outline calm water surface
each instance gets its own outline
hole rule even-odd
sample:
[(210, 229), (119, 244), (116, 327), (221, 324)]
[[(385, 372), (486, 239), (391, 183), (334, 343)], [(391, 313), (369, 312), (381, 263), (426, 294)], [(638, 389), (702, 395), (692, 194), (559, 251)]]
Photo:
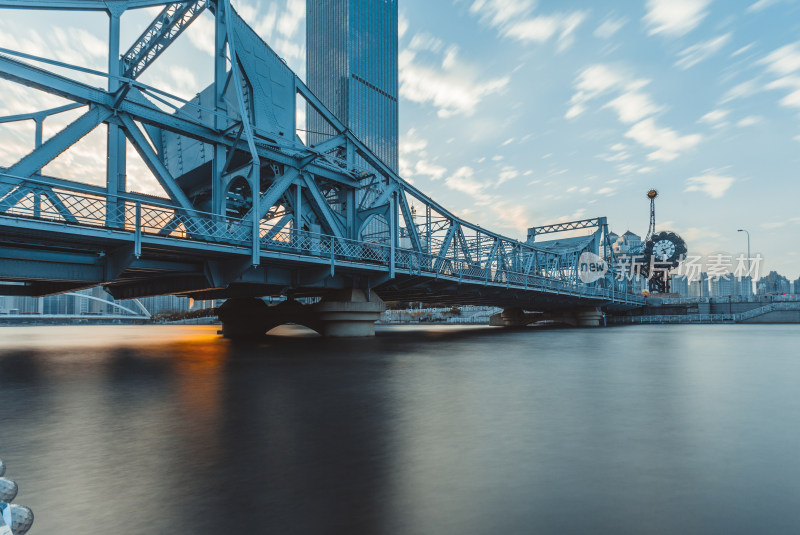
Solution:
[(21, 489), (17, 501), (32, 507), (37, 518), (31, 534), (123, 534), (264, 533), (285, 534), (800, 533), (800, 326), (630, 326), (591, 330), (501, 330), (485, 328), (384, 328), (374, 340), (327, 341), (288, 327), (258, 345), (236, 346), (217, 337), (213, 326), (7, 327), (0, 329), (0, 454)]

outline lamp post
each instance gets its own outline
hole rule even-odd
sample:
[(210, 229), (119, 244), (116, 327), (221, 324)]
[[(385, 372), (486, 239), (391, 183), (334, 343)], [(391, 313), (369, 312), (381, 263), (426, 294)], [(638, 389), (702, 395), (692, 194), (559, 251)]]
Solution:
[(747, 236), (747, 258), (748, 272), (747, 276), (750, 282), (750, 288), (748, 294), (748, 299), (750, 294), (753, 290), (752, 285), (751, 264), (750, 241), (750, 234), (748, 230), (744, 229), (738, 229), (738, 232), (745, 232)]

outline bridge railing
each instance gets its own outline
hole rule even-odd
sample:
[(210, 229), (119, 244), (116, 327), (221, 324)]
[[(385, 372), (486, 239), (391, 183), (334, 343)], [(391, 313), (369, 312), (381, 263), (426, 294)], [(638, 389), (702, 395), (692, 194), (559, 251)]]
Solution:
[[(250, 247), (253, 226), (249, 220), (184, 209), (130, 195), (105, 196), (91, 187), (54, 185), (34, 178), (22, 178), (0, 173), (0, 216), (22, 217), (77, 226), (110, 229), (131, 232), (136, 236), (149, 235), (243, 247)], [(260, 228), (260, 243), (262, 250), (327, 259), (333, 267), (339, 262), (349, 262), (391, 268), (413, 274), (456, 279), (467, 282), (496, 285), (629, 303), (641, 303), (643, 298), (611, 288), (605, 288), (547, 277), (537, 274), (485, 266), (480, 263), (445, 257), (373, 241), (355, 240), (275, 225), (263, 222)]]

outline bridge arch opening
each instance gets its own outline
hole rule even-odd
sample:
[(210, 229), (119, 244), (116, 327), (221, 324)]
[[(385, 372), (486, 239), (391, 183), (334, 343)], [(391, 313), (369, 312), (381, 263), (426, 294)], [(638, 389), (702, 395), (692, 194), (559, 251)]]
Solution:
[(312, 328), (301, 324), (293, 323), (284, 323), (270, 328), (266, 331), (266, 335), (299, 338), (306, 338), (321, 337), (320, 333)]

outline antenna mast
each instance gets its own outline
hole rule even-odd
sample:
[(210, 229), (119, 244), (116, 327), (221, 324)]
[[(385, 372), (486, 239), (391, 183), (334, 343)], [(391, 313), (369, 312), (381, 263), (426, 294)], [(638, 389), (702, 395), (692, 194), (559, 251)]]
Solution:
[(654, 189), (648, 190), (647, 196), (650, 200), (650, 220), (648, 232), (645, 239), (645, 242), (649, 240), (655, 232), (655, 200), (658, 195), (658, 191)]

